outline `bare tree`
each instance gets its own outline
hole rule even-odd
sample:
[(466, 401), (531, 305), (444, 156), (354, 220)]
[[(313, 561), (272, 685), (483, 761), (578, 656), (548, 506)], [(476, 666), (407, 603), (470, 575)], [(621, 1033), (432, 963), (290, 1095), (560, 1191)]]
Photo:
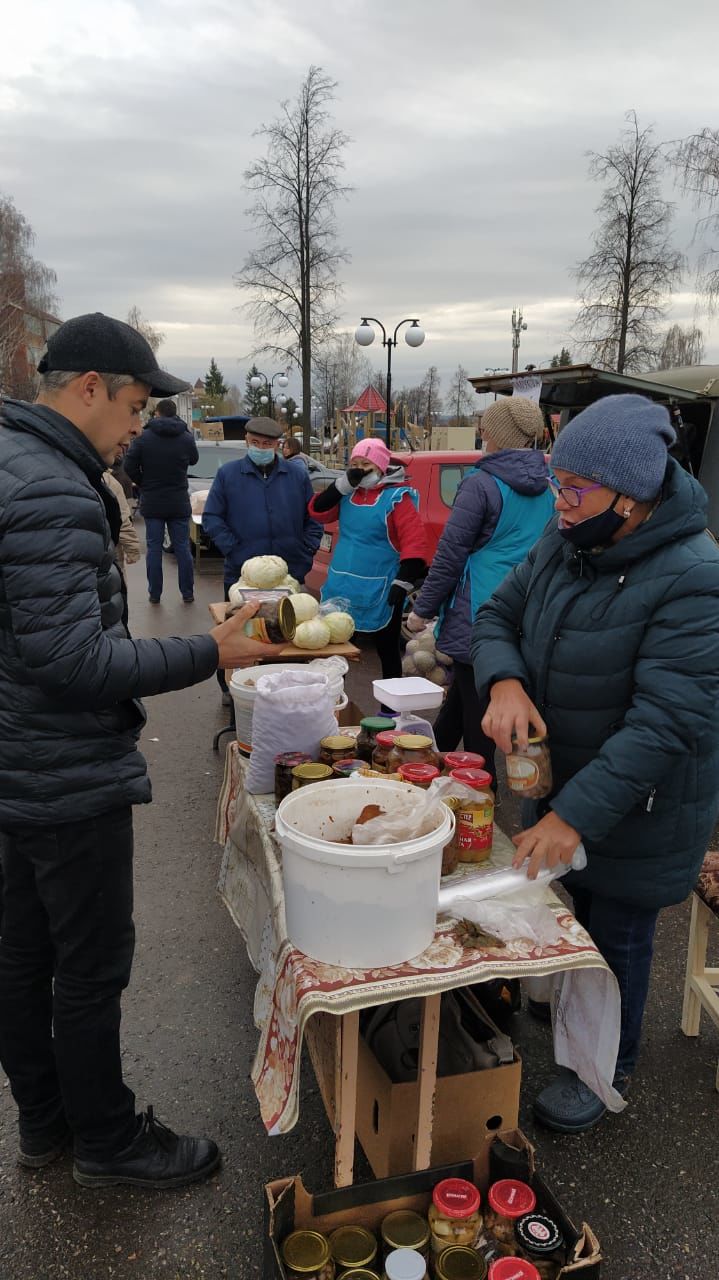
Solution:
[(619, 141), (602, 154), (592, 153), (589, 170), (591, 178), (608, 184), (596, 211), (601, 220), (593, 239), (594, 251), (576, 270), (583, 303), (575, 324), (589, 349), (593, 363), (621, 372), (646, 368), (657, 354), (656, 328), (665, 313), (665, 301), (680, 276), (684, 259), (669, 241), (674, 206), (662, 198), (660, 187), (664, 152), (654, 140), (652, 127), (640, 129), (635, 111), (627, 114), (628, 125)]
[(165, 334), (152, 326), (149, 322), (145, 320), (140, 309), (134, 304), (127, 313), (127, 323), (141, 334), (149, 344), (155, 354), (165, 340)]
[(452, 377), (445, 403), (448, 411), (452, 415), (456, 425), (467, 425), (468, 416), (474, 412), (476, 405), (476, 394), (470, 384), (468, 372), (460, 364)]
[[(303, 404), (307, 409), (311, 402), (311, 379), (313, 347), (330, 336), (337, 319), (335, 309), (339, 288), (336, 271), (347, 255), (337, 244), (334, 203), (349, 190), (339, 180), (344, 167), (343, 152), (349, 138), (330, 123), (329, 104), (333, 101), (336, 84), (317, 67), (311, 66), (294, 103), (283, 102), (278, 119), (257, 132), (267, 140), (267, 156), (253, 163), (245, 173), (246, 184), (256, 198), (249, 212), (262, 242), (248, 257), (235, 279), (238, 286), (250, 294), (249, 306), (258, 336), (263, 340), (259, 349), (296, 363), (301, 370)], [(309, 413), (304, 420), (304, 444), (309, 447)]]
[[(705, 211), (698, 221), (696, 233), (699, 238), (719, 236), (719, 129), (706, 128), (682, 141), (673, 152), (672, 160), (678, 169), (683, 192), (692, 196), (695, 209), (699, 212)], [(714, 312), (719, 304), (719, 249), (708, 243), (699, 257), (699, 286), (706, 299), (710, 313)]]
[(664, 336), (659, 353), (657, 368), (662, 370), (701, 364), (704, 356), (704, 340), (702, 330), (694, 326), (688, 329), (683, 328), (678, 324), (673, 324)]
[(440, 386), (441, 380), (436, 366), (430, 366), (421, 385), (423, 396), (423, 415), (425, 425), (431, 428), (434, 424), (441, 407)]
[(348, 407), (372, 380), (372, 369), (369, 359), (364, 355), (351, 334), (335, 334), (328, 341), (315, 346), (314, 363), (314, 391), (322, 406), (325, 421), (333, 422), (336, 410)]
[(0, 387), (5, 393), (23, 398), (31, 398), (34, 392), (34, 377), (26, 357), (27, 333), (31, 324), (42, 343), (45, 316), (57, 310), (58, 302), (55, 290), (57, 278), (55, 272), (33, 256), (35, 236), (31, 226), (10, 197), (0, 195)]

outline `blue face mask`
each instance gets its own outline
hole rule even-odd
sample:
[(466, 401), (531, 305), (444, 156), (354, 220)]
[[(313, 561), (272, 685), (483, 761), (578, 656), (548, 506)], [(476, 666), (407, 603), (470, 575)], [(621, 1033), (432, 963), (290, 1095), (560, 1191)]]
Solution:
[(250, 445), (248, 448), (248, 455), (251, 461), (259, 467), (268, 466), (272, 463), (275, 457), (275, 450), (270, 448), (263, 449), (256, 446)]

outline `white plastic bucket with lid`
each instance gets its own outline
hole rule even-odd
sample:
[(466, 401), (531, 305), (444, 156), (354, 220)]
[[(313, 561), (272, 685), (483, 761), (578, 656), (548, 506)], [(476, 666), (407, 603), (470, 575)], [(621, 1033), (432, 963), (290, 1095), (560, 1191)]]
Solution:
[(392, 798), (407, 795), (407, 784), (379, 779), (327, 781), (306, 786), (290, 793), (279, 805), (275, 818), (276, 832), (282, 848), (287, 933), (292, 944), (309, 956), (332, 965), (365, 969), (396, 965), (409, 960), (423, 952), (434, 936), (443, 849), (451, 836), (454, 820), (451, 810), (439, 804), (437, 828), (424, 836), (391, 845), (354, 846), (343, 843), (366, 803), (392, 804)]
[[(297, 670), (298, 662), (263, 664), (258, 666), (235, 670), (230, 680), (229, 689), (233, 699), (237, 740), (241, 752), (246, 755), (250, 755), (252, 743), (252, 723), (257, 681), (260, 676), (277, 673), (284, 670)], [(344, 691), (343, 675), (329, 675), (330, 681), (330, 688), (336, 699), (336, 711), (341, 710), (348, 705), (348, 699)]]

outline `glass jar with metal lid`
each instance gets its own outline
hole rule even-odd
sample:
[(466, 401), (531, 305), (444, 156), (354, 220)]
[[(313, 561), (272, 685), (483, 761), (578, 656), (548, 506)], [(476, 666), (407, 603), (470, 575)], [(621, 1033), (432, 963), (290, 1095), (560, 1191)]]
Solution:
[(410, 1210), (396, 1210), (383, 1219), (381, 1227), (381, 1236), (384, 1255), (394, 1250), (403, 1249), (411, 1249), (420, 1253), (427, 1261), (429, 1257), (430, 1229), (427, 1220), (419, 1214)]
[(400, 1249), (389, 1253), (385, 1259), (383, 1280), (427, 1280), (428, 1274), (426, 1262), (423, 1256), (417, 1251), (409, 1249)]
[(488, 1274), (488, 1280), (540, 1280), (539, 1274), (534, 1264), (521, 1258), (504, 1256), (490, 1263)]
[(356, 754), (366, 762), (371, 765), (378, 733), (392, 731), (395, 727), (396, 721), (388, 717), (364, 717), (360, 722), (360, 732), (358, 736)]
[(456, 1246), (450, 1246), (443, 1251), (435, 1261), (435, 1280), (486, 1280), (488, 1268), (488, 1264), (482, 1255), (471, 1248)]
[(435, 766), (428, 764), (407, 764), (399, 766), (398, 772), (402, 781), (419, 787), (427, 790), (431, 784), (440, 774), (439, 769)]
[(542, 1280), (555, 1280), (566, 1259), (566, 1251), (562, 1234), (556, 1222), (546, 1215), (538, 1213), (529, 1213), (515, 1222), (514, 1230), (518, 1256), (531, 1261), (535, 1266)]
[(278, 805), (281, 801), (292, 789), (292, 770), (299, 765), (312, 763), (312, 757), (308, 753), (296, 752), (283, 752), (274, 757), (275, 772), (275, 785), (274, 790), (275, 800)]
[(424, 735), (403, 733), (395, 735), (394, 742), (388, 758), (387, 767), (388, 773), (395, 773), (401, 764), (430, 764), (438, 768), (440, 758), (432, 743), (432, 739)]
[(352, 758), (339, 760), (332, 766), (334, 776), (338, 778), (346, 778), (359, 771), (366, 769), (366, 762), (359, 758)]
[(342, 1273), (340, 1280), (381, 1280), (379, 1272), (368, 1268), (352, 1268)]
[(452, 751), (444, 754), (443, 761), (444, 759), (443, 772), (448, 776), (453, 769), (468, 768), (483, 769), (486, 763), (485, 758), (476, 753), (464, 751)]
[(344, 1226), (336, 1229), (329, 1236), (330, 1248), (338, 1273), (342, 1275), (349, 1268), (364, 1268), (372, 1266), (377, 1254), (377, 1241), (371, 1232), (360, 1226)]
[(320, 1233), (308, 1230), (299, 1230), (292, 1233), (286, 1238), (281, 1247), (281, 1252), (287, 1280), (335, 1280), (336, 1271), (328, 1240)]
[(485, 1211), (485, 1225), (488, 1231), (504, 1253), (515, 1254), (515, 1238), (514, 1227), (516, 1222), (527, 1214), (534, 1212), (536, 1205), (536, 1195), (527, 1183), (512, 1179), (502, 1179), (492, 1184), (489, 1189)]
[(378, 732), (376, 736), (376, 745), (373, 753), (372, 762), (373, 769), (381, 773), (387, 773), (389, 768), (387, 768), (389, 757), (393, 747), (396, 731), (392, 730)]
[(479, 1190), (469, 1181), (461, 1178), (449, 1178), (441, 1181), (434, 1187), (428, 1217), (431, 1233), (431, 1248), (435, 1258), (451, 1245), (459, 1245), (470, 1248), (474, 1247), (482, 1227), (481, 1199)]
[(356, 746), (355, 739), (348, 735), (332, 735), (322, 739), (320, 743), (319, 762), (331, 767), (340, 760), (349, 758), (354, 755)]
[(508, 789), (526, 799), (542, 799), (551, 793), (553, 783), (551, 758), (547, 735), (529, 737), (527, 749), (520, 748), (515, 737), (512, 741), (512, 753), (506, 756), (506, 772)]
[(330, 779), (334, 776), (332, 770), (328, 765), (322, 764), (301, 764), (292, 769), (292, 775), (293, 779), (292, 786), (292, 791), (306, 785)]
[(460, 861), (475, 863), (486, 861), (491, 854), (493, 841), (494, 815), (494, 798), (491, 774), (484, 770), (474, 769), (458, 769), (452, 771), (450, 777), (476, 793), (475, 800), (462, 799), (455, 812), (456, 818), (455, 839)]

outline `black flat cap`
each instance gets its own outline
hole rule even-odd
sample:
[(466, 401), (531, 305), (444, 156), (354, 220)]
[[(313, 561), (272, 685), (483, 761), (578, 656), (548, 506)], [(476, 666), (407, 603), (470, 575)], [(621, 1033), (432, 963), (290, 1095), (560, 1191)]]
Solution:
[(146, 339), (133, 327), (123, 322), (98, 312), (75, 317), (64, 322), (48, 340), (47, 349), (38, 366), (38, 373), (57, 371), (85, 373), (91, 371), (110, 374), (129, 375), (148, 386), (152, 397), (173, 395), (190, 389), (190, 384), (160, 369), (152, 349)]

